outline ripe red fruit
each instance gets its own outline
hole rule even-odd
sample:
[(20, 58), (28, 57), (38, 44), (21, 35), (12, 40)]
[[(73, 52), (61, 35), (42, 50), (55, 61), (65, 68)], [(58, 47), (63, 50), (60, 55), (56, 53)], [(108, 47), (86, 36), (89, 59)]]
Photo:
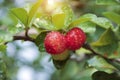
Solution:
[(65, 37), (64, 35), (56, 31), (51, 31), (53, 32), (49, 32), (46, 36), (44, 42), (45, 48), (48, 53), (51, 54), (56, 55), (54, 54), (59, 54), (63, 52), (67, 49)]
[(67, 41), (66, 46), (67, 44), (68, 49), (73, 50), (79, 49), (85, 42), (86, 40), (86, 36), (84, 32), (79, 28), (75, 27), (76, 28), (72, 28), (69, 32), (67, 32), (66, 36), (65, 36)]

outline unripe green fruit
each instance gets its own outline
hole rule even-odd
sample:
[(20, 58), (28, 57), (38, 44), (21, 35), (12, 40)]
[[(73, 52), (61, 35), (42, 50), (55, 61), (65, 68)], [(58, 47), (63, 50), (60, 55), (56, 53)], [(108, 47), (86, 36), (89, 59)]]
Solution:
[(55, 60), (60, 60), (61, 61), (67, 59), (69, 55), (69, 51), (67, 50), (65, 50), (65, 51), (59, 54), (52, 54), (52, 58)]

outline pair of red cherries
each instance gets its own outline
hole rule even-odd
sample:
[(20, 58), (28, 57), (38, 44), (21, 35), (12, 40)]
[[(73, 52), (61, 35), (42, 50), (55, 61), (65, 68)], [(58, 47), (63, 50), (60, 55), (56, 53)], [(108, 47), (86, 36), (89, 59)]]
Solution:
[(82, 29), (78, 28), (79, 27), (75, 27), (73, 28), (66, 33), (65, 35), (57, 31), (52, 31), (47, 34), (44, 41), (44, 45), (47, 53), (48, 52), (50, 54), (54, 55), (63, 53), (65, 50), (76, 50), (82, 47), (82, 46), (85, 42), (86, 40), (86, 36)]

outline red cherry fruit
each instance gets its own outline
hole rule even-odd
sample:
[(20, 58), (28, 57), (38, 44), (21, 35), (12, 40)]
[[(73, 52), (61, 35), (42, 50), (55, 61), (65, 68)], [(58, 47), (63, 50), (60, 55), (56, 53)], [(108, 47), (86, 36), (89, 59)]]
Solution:
[(68, 49), (72, 50), (76, 50), (80, 48), (85, 42), (86, 40), (86, 36), (82, 29), (78, 28), (79, 27), (75, 27), (73, 28), (68, 32), (67, 33), (65, 37), (66, 37), (67, 43), (66, 42)]
[(62, 53), (63, 52), (67, 49), (66, 43), (65, 36), (59, 32), (55, 31), (53, 31), (49, 32), (46, 36), (44, 41), (44, 45), (46, 50), (49, 54), (53, 54), (53, 55)]

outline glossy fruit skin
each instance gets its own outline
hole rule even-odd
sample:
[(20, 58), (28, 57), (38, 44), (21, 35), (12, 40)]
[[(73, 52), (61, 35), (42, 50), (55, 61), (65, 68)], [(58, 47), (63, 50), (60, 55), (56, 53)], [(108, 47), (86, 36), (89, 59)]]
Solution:
[(49, 32), (46, 36), (44, 41), (44, 45), (46, 50), (49, 54), (54, 54), (52, 55), (60, 54), (66, 50), (67, 49), (65, 36), (59, 32), (55, 31), (53, 31)]
[(66, 37), (67, 44), (66, 42), (66, 44), (69, 50), (76, 50), (80, 48), (80, 46), (81, 48), (84, 43), (85, 43), (86, 39), (86, 36), (82, 29), (78, 28), (79, 27), (75, 27), (73, 28), (69, 31), (67, 32), (65, 37)]

